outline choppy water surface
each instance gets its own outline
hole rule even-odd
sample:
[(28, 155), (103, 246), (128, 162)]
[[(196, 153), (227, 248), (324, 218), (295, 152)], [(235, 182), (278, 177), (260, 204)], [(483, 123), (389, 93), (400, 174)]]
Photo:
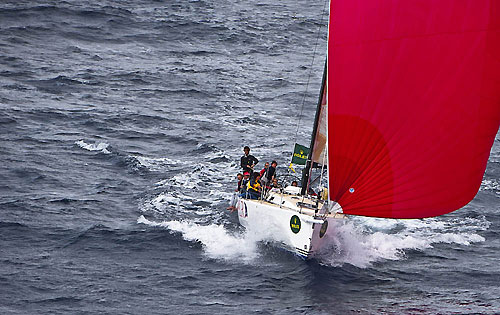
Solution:
[(283, 175), (290, 157), (302, 103), (305, 94), (304, 116), (298, 134), (299, 142), (308, 144), (326, 47), (325, 1), (227, 1), (221, 0), (177, 1), (104, 1), (3, 1), (0, 5), (0, 224), (0, 314), (70, 314), (103, 313), (129, 314), (255, 313), (362, 314), (385, 313), (499, 313), (500, 253), (500, 143), (497, 137), (479, 194), (468, 206), (452, 214), (426, 220), (388, 220), (357, 218), (338, 228), (338, 236), (330, 241), (333, 249), (315, 261), (305, 262), (272, 245), (272, 236), (250, 234), (238, 226), (236, 215), (225, 212), (243, 145), (250, 145), (254, 154), (263, 161), (277, 158)]

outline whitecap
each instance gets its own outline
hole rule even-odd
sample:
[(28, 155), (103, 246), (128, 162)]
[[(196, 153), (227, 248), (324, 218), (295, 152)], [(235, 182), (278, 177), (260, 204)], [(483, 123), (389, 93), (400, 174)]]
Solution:
[(141, 165), (153, 171), (159, 171), (164, 170), (168, 167), (173, 166), (183, 165), (183, 161), (164, 157), (160, 158), (154, 158), (141, 156), (137, 156), (133, 155), (132, 157), (136, 159)]
[(101, 142), (97, 143), (89, 144), (83, 141), (84, 140), (80, 140), (75, 142), (78, 146), (89, 151), (101, 151), (101, 152), (106, 154), (110, 154), (111, 152), (108, 150), (107, 149), (109, 145), (108, 143)]
[(486, 179), (482, 181), (480, 190), (484, 191), (487, 190), (495, 191), (500, 192), (500, 183), (495, 179)]

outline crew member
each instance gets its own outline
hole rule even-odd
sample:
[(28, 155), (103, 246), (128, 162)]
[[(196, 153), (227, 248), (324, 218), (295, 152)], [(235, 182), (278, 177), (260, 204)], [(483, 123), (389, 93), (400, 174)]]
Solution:
[(237, 189), (234, 191), (238, 192), (242, 189), (241, 188), (243, 178), (243, 174), (239, 173), (237, 175), (238, 182), (237, 185)]
[(259, 199), (261, 194), (261, 186), (259, 182), (260, 178), (260, 174), (259, 172), (255, 172), (252, 177), (252, 179), (248, 182), (247, 187), (248, 198), (251, 199)]
[(236, 210), (236, 205), (238, 197), (238, 196), (240, 193), (240, 191), (243, 179), (243, 175), (240, 173), (238, 173), (237, 176), (238, 181), (237, 188), (233, 194), (230, 202), (230, 206), (226, 208), (228, 209), (227, 210), (233, 211)]
[(272, 161), (271, 166), (269, 166), (269, 168), (266, 173), (266, 182), (272, 182), (272, 181), (276, 176), (276, 171), (277, 163), (276, 161)]
[(267, 186), (268, 181), (267, 177), (267, 173), (269, 168), (269, 162), (266, 162), (263, 169), (260, 171), (261, 181), (261, 182), (263, 186)]
[(241, 182), (240, 189), (240, 194), (239, 196), (243, 198), (246, 198), (247, 189), (247, 185), (249, 181), (250, 177), (250, 173), (247, 171), (243, 173), (243, 178)]
[(281, 188), (281, 186), (278, 182), (278, 179), (276, 178), (274, 178), (272, 182), (271, 188)]
[(251, 173), (253, 173), (253, 169), (256, 164), (258, 163), (258, 159), (257, 159), (252, 155), (248, 154), (250, 153), (250, 148), (247, 146), (245, 146), (244, 149), (244, 156), (241, 157), (241, 166), (244, 172), (247, 171)]

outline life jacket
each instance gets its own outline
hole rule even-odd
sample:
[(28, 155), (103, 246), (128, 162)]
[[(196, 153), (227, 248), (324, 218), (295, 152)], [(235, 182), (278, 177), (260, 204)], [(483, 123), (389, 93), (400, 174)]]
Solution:
[(259, 188), (261, 187), (260, 183), (259, 183), (256, 181), (252, 180), (248, 182), (247, 186), (247, 190), (253, 190), (255, 192), (259, 192)]

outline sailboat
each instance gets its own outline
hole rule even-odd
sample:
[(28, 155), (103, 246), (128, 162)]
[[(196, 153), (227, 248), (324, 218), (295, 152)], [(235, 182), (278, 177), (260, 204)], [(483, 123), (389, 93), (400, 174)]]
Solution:
[[(432, 1), (330, 0), (329, 11), (327, 58), (309, 153), (300, 188), (288, 187), (280, 192), (271, 192), (260, 200), (239, 199), (237, 206), (240, 223), (248, 229), (273, 231), (284, 246), (303, 258), (308, 259), (321, 249), (326, 235), (334, 233), (335, 222), (350, 216), (362, 216), (395, 219), (412, 219), (438, 216), (460, 209), (472, 200), (479, 190), (491, 149), (500, 125), (500, 0)], [(326, 193), (313, 196), (309, 194), (311, 171), (314, 165), (324, 168), (327, 175)]]

